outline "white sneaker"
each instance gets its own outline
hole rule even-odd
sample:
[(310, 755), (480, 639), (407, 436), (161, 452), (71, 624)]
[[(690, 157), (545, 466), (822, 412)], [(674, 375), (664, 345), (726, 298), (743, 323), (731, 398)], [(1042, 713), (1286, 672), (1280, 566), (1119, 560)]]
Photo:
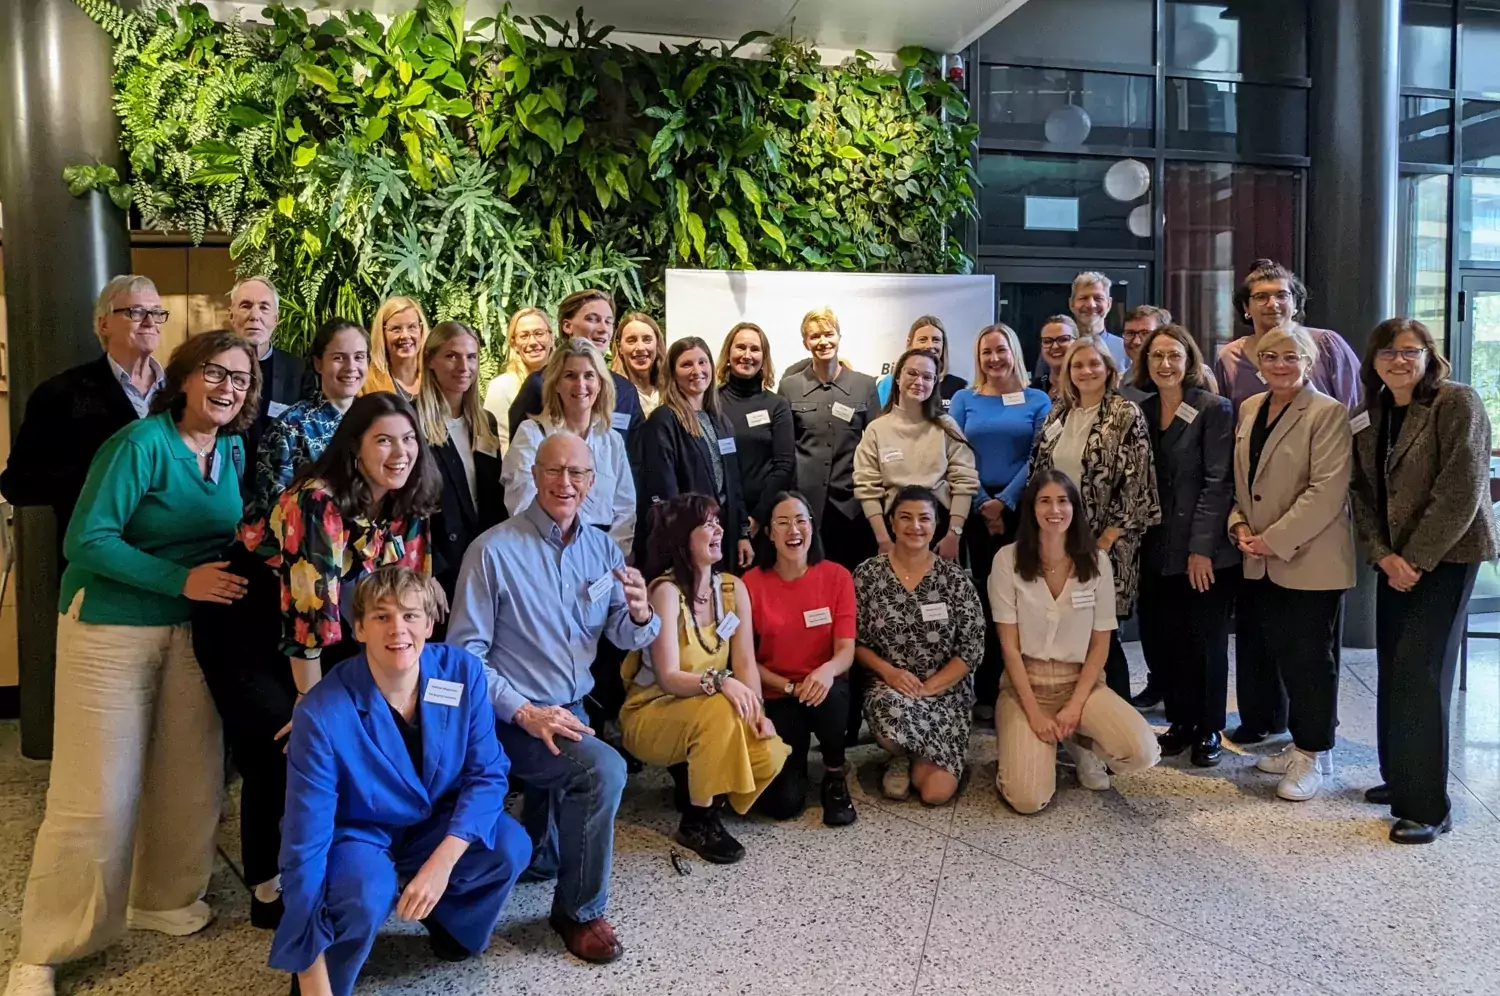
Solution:
[(882, 792), (888, 799), (903, 801), (909, 798), (911, 786), (910, 777), (910, 760), (905, 755), (890, 758), (882, 779)]
[(1293, 755), (1277, 788), (1277, 795), (1281, 798), (1290, 801), (1305, 801), (1314, 797), (1321, 786), (1324, 777), (1321, 771), (1323, 754), (1313, 755), (1294, 750)]
[(1062, 743), (1075, 764), (1077, 780), (1083, 788), (1093, 791), (1107, 791), (1111, 786), (1109, 772), (1105, 762), (1093, 750), (1083, 747), (1070, 737)]
[(177, 937), (186, 936), (199, 932), (213, 922), (215, 915), (213, 910), (206, 902), (199, 900), (187, 907), (178, 910), (156, 911), (145, 911), (130, 907), (127, 911), (127, 926), (131, 929), (150, 930)]
[(55, 996), (53, 967), (46, 965), (35, 965), (16, 962), (11, 966), (7, 985), (4, 991), (4, 996)]
[[(1282, 775), (1286, 774), (1296, 754), (1300, 753), (1293, 744), (1289, 744), (1275, 754), (1263, 756), (1257, 761), (1255, 767), (1262, 772)], [(1323, 751), (1316, 755), (1318, 772), (1323, 775), (1333, 775), (1332, 751)]]

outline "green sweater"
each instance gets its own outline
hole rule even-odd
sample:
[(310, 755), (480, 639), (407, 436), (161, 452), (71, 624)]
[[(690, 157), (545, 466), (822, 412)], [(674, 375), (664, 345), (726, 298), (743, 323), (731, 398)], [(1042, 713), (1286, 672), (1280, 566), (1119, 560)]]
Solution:
[(233, 538), (242, 509), (239, 477), (244, 458), (240, 437), (221, 436), (216, 445), (215, 481), (204, 481), (196, 457), (178, 435), (171, 413), (146, 417), (120, 430), (103, 445), (93, 460), (65, 539), (64, 554), (69, 562), (61, 581), (59, 611), (67, 614), (77, 593), (84, 592), (79, 620), (104, 625), (158, 626), (185, 623), (190, 619), (190, 603), (181, 593), (190, 568), (220, 558)]

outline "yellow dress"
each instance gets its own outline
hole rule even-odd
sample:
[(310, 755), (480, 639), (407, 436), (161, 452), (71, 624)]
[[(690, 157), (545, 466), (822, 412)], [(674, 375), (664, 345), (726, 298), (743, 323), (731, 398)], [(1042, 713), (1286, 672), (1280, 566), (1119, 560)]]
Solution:
[[(689, 794), (695, 800), (727, 795), (734, 809), (744, 815), (780, 771), (791, 749), (778, 735), (764, 740), (739, 716), (725, 695), (678, 697), (663, 691), (655, 682), (648, 651), (632, 652), (622, 664), (622, 675), (628, 691), (619, 718), (625, 749), (647, 764), (666, 766), (687, 761)], [(699, 626), (679, 589), (680, 615), (678, 634), (679, 664), (683, 672), (700, 675), (709, 668), (730, 669), (729, 638), (720, 639), (713, 626)], [(734, 611), (734, 577), (720, 574), (718, 619)]]

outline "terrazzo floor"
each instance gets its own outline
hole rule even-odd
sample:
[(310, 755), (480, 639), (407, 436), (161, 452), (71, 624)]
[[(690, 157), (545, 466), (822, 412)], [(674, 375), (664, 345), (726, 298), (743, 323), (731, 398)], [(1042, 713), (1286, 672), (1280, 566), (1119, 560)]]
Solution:
[[(614, 966), (594, 967), (572, 960), (545, 923), (551, 885), (519, 885), (487, 953), (461, 966), (433, 962), (418, 929), (392, 921), (377, 944), (358, 993), (384, 994), (774, 994), (908, 996), (1027, 994), (1258, 995), (1500, 994), (1500, 642), (1474, 640), (1468, 690), (1455, 701), (1453, 786), (1456, 829), (1432, 847), (1389, 845), (1382, 813), (1359, 798), (1377, 780), (1373, 652), (1345, 650), (1337, 770), (1332, 786), (1314, 801), (1295, 805), (1274, 799), (1275, 778), (1253, 771), (1254, 756), (1229, 754), (1217, 769), (1196, 770), (1175, 759), (1097, 794), (1084, 791), (1065, 773), (1054, 805), (1036, 817), (1017, 816), (993, 792), (994, 738), (987, 729), (974, 734), (975, 774), (964, 795), (946, 808), (891, 803), (877, 797), (878, 750), (858, 748), (857, 824), (837, 831), (824, 828), (816, 805), (793, 825), (731, 821), (750, 854), (736, 867), (713, 867), (691, 858), (687, 876), (673, 870), (668, 836), (675, 823), (664, 773), (647, 771), (628, 787), (619, 822), (610, 912), (628, 952)], [(221, 915), (199, 936), (180, 940), (142, 933), (59, 974), (60, 993), (222, 996), (281, 996), (288, 982), (264, 967), (268, 937), (247, 924), (247, 897), (228, 862), (221, 860), (209, 898)], [(47, 765), (19, 759), (15, 724), (0, 724), (0, 965), (13, 956), (24, 878), (44, 800)], [(225, 822), (224, 854), (238, 855), (231, 821)], [(1128, 647), (1141, 682), (1138, 646)]]

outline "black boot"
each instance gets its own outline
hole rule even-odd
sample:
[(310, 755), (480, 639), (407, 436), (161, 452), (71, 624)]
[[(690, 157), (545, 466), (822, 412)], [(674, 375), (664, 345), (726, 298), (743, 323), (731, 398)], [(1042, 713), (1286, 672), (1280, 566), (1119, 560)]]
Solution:
[(276, 930), (284, 914), (284, 902), (280, 895), (271, 902), (264, 902), (258, 899), (252, 891), (250, 906), (250, 921), (253, 926), (259, 929)]
[(674, 834), (674, 840), (693, 851), (705, 860), (717, 864), (731, 864), (743, 859), (745, 852), (743, 846), (725, 830), (720, 819), (717, 801), (712, 807), (689, 806), (682, 816), (678, 830)]
[(831, 827), (846, 826), (855, 822), (858, 816), (852, 804), (844, 770), (826, 772), (821, 787), (821, 800), (824, 824)]
[(1222, 755), (1222, 745), (1220, 733), (1216, 731), (1210, 731), (1206, 733), (1200, 733), (1191, 748), (1191, 764), (1196, 767), (1211, 767), (1219, 765)]
[(667, 770), (673, 781), (673, 802), (675, 810), (681, 814), (687, 813), (691, 808), (688, 784), (688, 766), (686, 762), (670, 765)]
[(1161, 756), (1166, 757), (1178, 756), (1198, 739), (1196, 731), (1193, 727), (1182, 724), (1173, 723), (1166, 732), (1157, 736)]
[(430, 916), (420, 921), (429, 934), (429, 945), (433, 954), (442, 961), (459, 962), (469, 959), (472, 953), (466, 948), (445, 928)]
[(1164, 696), (1154, 683), (1149, 680), (1141, 692), (1130, 698), (1130, 704), (1137, 709), (1142, 711), (1149, 710), (1161, 705), (1164, 700)]

